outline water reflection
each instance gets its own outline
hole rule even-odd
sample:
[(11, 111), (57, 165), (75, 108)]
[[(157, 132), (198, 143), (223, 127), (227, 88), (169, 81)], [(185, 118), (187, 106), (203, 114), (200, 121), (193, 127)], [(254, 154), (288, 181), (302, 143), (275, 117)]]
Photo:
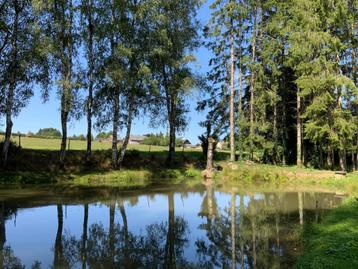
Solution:
[[(301, 250), (300, 233), (305, 223), (319, 222), (323, 214), (341, 202), (342, 198), (330, 193), (285, 192), (269, 193), (243, 192), (236, 190), (215, 190), (212, 185), (208, 185), (175, 191), (167, 188), (133, 192), (122, 192), (112, 189), (79, 189), (68, 191), (51, 190), (12, 192), (0, 191), (1, 206), (0, 211), (0, 268), (237, 268), (291, 268)], [(52, 236), (40, 236), (47, 231), (51, 232)]]

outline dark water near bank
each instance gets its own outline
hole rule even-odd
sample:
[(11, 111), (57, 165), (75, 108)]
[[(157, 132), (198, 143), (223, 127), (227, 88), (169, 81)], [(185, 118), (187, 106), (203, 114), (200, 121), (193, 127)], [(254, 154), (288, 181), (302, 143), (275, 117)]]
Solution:
[(201, 185), (196, 187), (155, 187), (134, 191), (123, 191), (113, 188), (82, 188), (66, 187), (8, 190), (0, 190), (0, 232), (1, 268), (201, 268), (291, 268), (302, 251), (300, 235), (304, 224), (319, 222), (323, 215), (342, 201), (343, 197), (330, 193), (300, 192), (248, 192), (236, 190), (221, 190)]

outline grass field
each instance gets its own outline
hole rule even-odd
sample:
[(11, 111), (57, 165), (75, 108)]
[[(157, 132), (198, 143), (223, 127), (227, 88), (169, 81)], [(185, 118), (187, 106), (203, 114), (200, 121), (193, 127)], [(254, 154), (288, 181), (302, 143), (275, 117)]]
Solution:
[[(28, 137), (21, 137), (21, 147), (25, 149), (44, 150), (60, 150), (61, 139), (51, 139)], [(128, 150), (135, 150), (151, 152), (166, 151), (168, 150), (168, 147), (160, 146), (138, 145), (133, 145), (132, 144), (128, 145)], [(86, 150), (87, 141), (77, 140), (70, 140), (69, 146), (69, 150)], [(111, 142), (106, 142), (92, 141), (92, 150), (106, 150), (111, 149)], [(185, 148), (184, 151), (201, 151), (201, 148)], [(19, 139), (17, 136), (13, 136), (12, 139), (16, 144), (19, 144)], [(0, 136), (0, 141), (3, 141), (3, 136)], [(177, 148), (177, 151), (181, 151), (183, 148)]]

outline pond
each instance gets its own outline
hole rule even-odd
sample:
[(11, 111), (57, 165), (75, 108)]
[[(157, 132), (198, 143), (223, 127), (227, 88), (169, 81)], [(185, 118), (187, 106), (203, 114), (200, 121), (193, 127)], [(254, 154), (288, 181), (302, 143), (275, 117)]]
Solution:
[(342, 202), (344, 197), (331, 193), (303, 192), (262, 192), (233, 189), (226, 190), (209, 185), (185, 186), (178, 185), (170, 187), (154, 186), (138, 190), (124, 190), (106, 187), (54, 187), (26, 188), (11, 190), (0, 190), (0, 230), (1, 268), (202, 268), (291, 268), (302, 251), (302, 243), (300, 237), (304, 224), (320, 221), (323, 215)]

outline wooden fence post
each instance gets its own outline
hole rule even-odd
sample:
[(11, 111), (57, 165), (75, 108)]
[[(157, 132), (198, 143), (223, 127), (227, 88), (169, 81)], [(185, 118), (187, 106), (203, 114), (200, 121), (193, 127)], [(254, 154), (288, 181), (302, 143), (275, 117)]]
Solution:
[(21, 148), (21, 134), (19, 131), (18, 136), (19, 143), (18, 141), (18, 147)]

